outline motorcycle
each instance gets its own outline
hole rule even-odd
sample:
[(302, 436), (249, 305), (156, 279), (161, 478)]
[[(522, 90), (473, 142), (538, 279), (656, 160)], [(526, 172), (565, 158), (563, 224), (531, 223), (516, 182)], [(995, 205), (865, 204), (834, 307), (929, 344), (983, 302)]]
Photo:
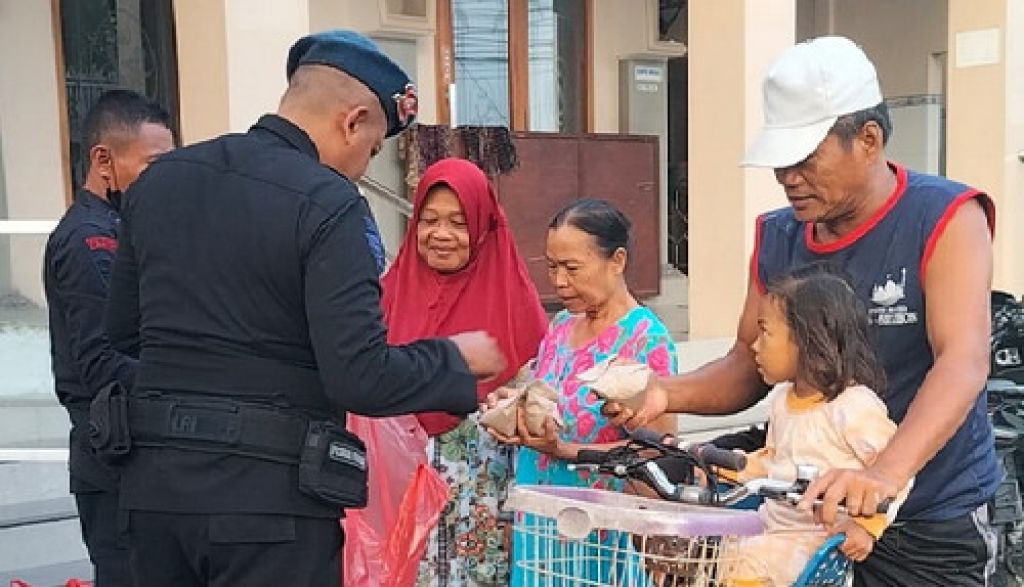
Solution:
[(997, 566), (991, 583), (997, 587), (1024, 584), (1024, 511), (1021, 500), (1021, 482), (1024, 478), (1024, 304), (1006, 292), (994, 291), (992, 295), (992, 320), (990, 376), (986, 386), (988, 394), (988, 412), (994, 435), (996, 452), (1006, 470), (1006, 476), (990, 505), (990, 521), (997, 532)]

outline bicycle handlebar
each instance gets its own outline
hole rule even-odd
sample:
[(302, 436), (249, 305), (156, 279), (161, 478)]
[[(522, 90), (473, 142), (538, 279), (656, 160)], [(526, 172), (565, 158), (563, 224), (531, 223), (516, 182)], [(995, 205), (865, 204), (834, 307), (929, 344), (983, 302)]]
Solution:
[[(635, 478), (651, 486), (663, 499), (685, 503), (731, 505), (750, 495), (785, 501), (795, 505), (803, 498), (804, 493), (817, 474), (816, 467), (799, 466), (796, 482), (767, 479), (753, 479), (720, 494), (715, 488), (701, 487), (693, 481), (692, 469), (699, 468), (711, 475), (708, 465), (738, 472), (746, 467), (746, 455), (709, 444), (693, 443), (682, 443), (674, 436), (642, 428), (630, 432), (631, 443), (608, 450), (580, 449), (574, 465), (586, 467), (621, 478)], [(893, 499), (885, 499), (878, 504), (877, 513), (885, 514), (893, 503)], [(652, 457), (641, 454), (653, 450), (658, 454)], [(815, 505), (820, 506), (822, 501), (817, 499)]]
[(673, 435), (661, 433), (646, 428), (639, 428), (629, 433), (631, 440), (655, 448), (666, 446), (677, 448), (685, 451), (705, 464), (733, 471), (742, 471), (746, 466), (746, 458), (744, 454), (729, 450), (719, 448), (709, 443), (682, 443)]
[(746, 466), (747, 462), (746, 455), (730, 450), (722, 449), (710, 444), (694, 445), (691, 449), (699, 459), (703, 460), (706, 464), (734, 471), (742, 471)]
[[(735, 503), (750, 495), (754, 495), (769, 499), (782, 500), (794, 505), (801, 501), (812, 479), (799, 477), (795, 482), (782, 481), (775, 479), (753, 479), (743, 484), (737, 485), (725, 494), (720, 501), (728, 506)], [(883, 514), (887, 513), (894, 500), (889, 497), (879, 502), (875, 513)], [(817, 498), (814, 502), (814, 507), (820, 507), (824, 502)], [(841, 511), (845, 511), (845, 502), (841, 501), (838, 505)]]
[[(671, 434), (663, 433), (645, 428), (638, 428), (629, 432), (630, 439), (636, 442), (654, 447), (665, 444), (667, 439), (675, 438)], [(675, 446), (671, 444), (668, 446)]]
[(581, 465), (603, 465), (608, 459), (610, 453), (606, 451), (586, 449), (580, 449), (574, 462)]

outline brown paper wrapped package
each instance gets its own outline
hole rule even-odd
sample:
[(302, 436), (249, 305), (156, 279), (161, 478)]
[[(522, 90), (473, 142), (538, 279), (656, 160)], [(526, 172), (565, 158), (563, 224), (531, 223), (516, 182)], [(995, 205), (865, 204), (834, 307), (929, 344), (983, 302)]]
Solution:
[(531, 434), (539, 436), (544, 434), (544, 419), (549, 416), (553, 418), (561, 425), (562, 421), (558, 411), (557, 398), (557, 392), (542, 381), (533, 381), (516, 391), (515, 394), (499, 401), (497, 405), (483, 414), (480, 420), (481, 424), (488, 427), (505, 436), (515, 436), (519, 409), (524, 409), (527, 428)]
[(517, 415), (520, 398), (523, 390), (521, 388), (516, 394), (499, 401), (496, 406), (483, 413), (480, 419), (480, 424), (490, 428), (506, 437), (516, 436)]
[(645, 397), (645, 391), (651, 376), (651, 370), (647, 365), (614, 357), (577, 375), (578, 379), (585, 383), (599, 396), (607, 400), (613, 400), (633, 410), (637, 410), (642, 407)]
[(545, 435), (544, 423), (547, 417), (552, 417), (560, 427), (563, 423), (558, 409), (557, 398), (557, 392), (544, 382), (540, 381), (533, 381), (525, 390), (522, 407), (525, 411), (525, 418), (528, 431), (535, 436), (541, 436)]

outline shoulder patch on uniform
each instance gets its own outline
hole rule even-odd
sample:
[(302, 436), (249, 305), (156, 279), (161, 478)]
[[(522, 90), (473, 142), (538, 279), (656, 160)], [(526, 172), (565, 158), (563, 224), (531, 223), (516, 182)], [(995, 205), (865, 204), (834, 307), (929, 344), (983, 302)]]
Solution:
[(93, 236), (85, 238), (85, 245), (92, 251), (102, 250), (112, 252), (116, 252), (118, 248), (118, 243), (116, 239), (112, 237), (102, 236)]
[(386, 266), (386, 258), (384, 246), (377, 226), (371, 215), (368, 212), (364, 214), (365, 234), (369, 247), (374, 257), (377, 267), (379, 273), (383, 273)]

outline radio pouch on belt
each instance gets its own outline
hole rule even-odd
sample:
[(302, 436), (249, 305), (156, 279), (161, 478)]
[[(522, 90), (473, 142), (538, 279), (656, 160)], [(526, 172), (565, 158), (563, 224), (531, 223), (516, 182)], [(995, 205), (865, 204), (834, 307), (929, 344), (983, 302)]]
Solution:
[(120, 383), (115, 381), (102, 388), (91, 402), (89, 419), (90, 423), (90, 443), (96, 454), (101, 460), (109, 464), (115, 464), (129, 453), (131, 446), (131, 438), (129, 428), (128, 393)]
[(300, 457), (299, 468), (299, 490), (305, 494), (344, 508), (363, 508), (367, 502), (367, 463), (365, 445), (360, 439), (338, 424), (328, 421), (310, 421)]

